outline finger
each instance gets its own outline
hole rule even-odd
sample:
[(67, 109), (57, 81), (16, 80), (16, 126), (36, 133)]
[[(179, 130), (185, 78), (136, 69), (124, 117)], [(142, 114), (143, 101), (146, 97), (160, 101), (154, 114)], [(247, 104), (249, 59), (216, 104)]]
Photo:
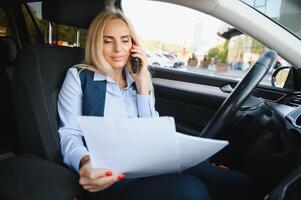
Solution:
[(88, 190), (90, 192), (96, 192), (104, 190), (111, 186), (113, 183), (111, 184), (107, 184), (100, 187), (90, 186), (85, 188), (88, 188), (85, 190)]
[(104, 185), (93, 185), (89, 184), (81, 186), (86, 190), (97, 189), (105, 189), (109, 187), (110, 186), (116, 182), (111, 182), (113, 183), (108, 183)]
[(90, 189), (87, 191), (92, 192), (98, 192), (102, 190), (100, 189)]
[(91, 179), (97, 179), (102, 177), (111, 176), (112, 174), (113, 173), (109, 170), (99, 169), (92, 169), (91, 172), (88, 177)]
[(133, 57), (137, 57), (141, 59), (144, 58), (144, 55), (140, 53), (134, 53), (130, 55)]
[(135, 47), (131, 49), (131, 52), (134, 53), (140, 53), (144, 55), (146, 54), (144, 50), (145, 49), (143, 49), (139, 47)]
[(83, 185), (83, 188), (86, 190), (95, 189), (97, 187), (94, 185)]
[(81, 177), (79, 180), (80, 185), (86, 185), (90, 183), (91, 181), (91, 179), (86, 177)]
[(83, 185), (83, 188), (86, 190), (92, 189), (103, 188), (107, 188), (113, 184), (115, 183), (113, 182), (114, 183), (109, 183), (101, 186), (91, 185), (92, 184)]
[(87, 190), (90, 192), (98, 192), (103, 190), (104, 189), (95, 188), (97, 189), (93, 189)]
[(142, 52), (143, 54), (144, 51), (145, 50), (139, 47), (133, 47), (129, 50), (133, 53), (136, 52)]
[(111, 184), (117, 181), (118, 179), (119, 178), (115, 175), (116, 176), (107, 177), (103, 177), (98, 179), (92, 180), (89, 182), (89, 184), (97, 186), (103, 186), (101, 185)]
[(89, 179), (93, 180), (103, 177), (107, 176), (111, 176), (113, 174), (112, 171), (108, 170), (100, 169), (91, 169), (90, 171), (85, 174), (83, 174), (83, 177), (85, 177)]
[(103, 177), (96, 179), (92, 179), (84, 177), (81, 177), (79, 181), (79, 183), (83, 186), (88, 185), (92, 185), (96, 187), (97, 187), (108, 184), (116, 182), (118, 180), (118, 176), (119, 174), (114, 175), (116, 176), (108, 177)]
[(120, 181), (124, 180), (126, 177), (123, 173), (121, 173), (117, 176), (117, 180)]
[(148, 63), (146, 62), (147, 60), (146, 55), (140, 52), (135, 53), (131, 54), (132, 57), (136, 57), (141, 59), (143, 62)]
[(82, 187), (86, 190), (95, 189), (105, 189), (112, 185), (113, 184), (115, 183), (113, 182), (114, 183), (110, 183), (103, 185), (99, 186), (91, 185), (85, 185)]
[(102, 176), (102, 175), (98, 177), (94, 176), (97, 178), (95, 178), (91, 176), (80, 176), (79, 182), (81, 185), (90, 184), (94, 182), (92, 181), (97, 181), (97, 180), (102, 178), (109, 177), (113, 176), (112, 172), (108, 171), (103, 175), (105, 176)]
[(138, 49), (142, 49), (140, 46), (136, 45), (132, 45), (132, 48), (130, 48), (135, 50)]

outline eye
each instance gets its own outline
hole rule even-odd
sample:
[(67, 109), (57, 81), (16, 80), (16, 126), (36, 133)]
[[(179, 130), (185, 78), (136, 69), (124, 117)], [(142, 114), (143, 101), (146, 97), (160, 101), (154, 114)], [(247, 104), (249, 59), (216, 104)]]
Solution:
[(131, 41), (128, 39), (123, 39), (122, 41), (123, 43), (127, 43)]
[(104, 39), (103, 41), (105, 44), (112, 43), (112, 40), (108, 39)]

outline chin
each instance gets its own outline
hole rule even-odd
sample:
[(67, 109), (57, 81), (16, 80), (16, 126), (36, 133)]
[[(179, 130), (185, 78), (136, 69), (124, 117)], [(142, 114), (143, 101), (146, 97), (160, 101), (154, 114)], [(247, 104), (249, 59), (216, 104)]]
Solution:
[(114, 64), (116, 65), (111, 65), (113, 69), (122, 69), (127, 65), (125, 64), (117, 64), (119, 65)]

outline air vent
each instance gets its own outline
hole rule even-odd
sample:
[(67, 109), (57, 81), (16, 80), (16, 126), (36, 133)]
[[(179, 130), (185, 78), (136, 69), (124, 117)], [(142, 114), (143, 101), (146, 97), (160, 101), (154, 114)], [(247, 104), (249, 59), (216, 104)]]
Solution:
[(292, 96), (287, 102), (286, 104), (293, 107), (297, 107), (301, 106), (301, 92), (294, 92)]

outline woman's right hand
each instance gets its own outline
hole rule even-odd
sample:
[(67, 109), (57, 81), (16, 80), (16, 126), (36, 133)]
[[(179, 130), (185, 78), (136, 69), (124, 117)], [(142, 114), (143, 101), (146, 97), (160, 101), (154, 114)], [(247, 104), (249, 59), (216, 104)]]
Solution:
[(97, 192), (105, 189), (109, 187), (116, 182), (124, 179), (126, 177), (122, 174), (113, 174), (110, 170), (98, 169), (93, 169), (91, 165), (90, 159), (87, 157), (83, 157), (81, 163), (80, 171), (79, 173), (80, 177), (79, 182), (83, 187), (84, 189), (89, 191), (90, 192)]

